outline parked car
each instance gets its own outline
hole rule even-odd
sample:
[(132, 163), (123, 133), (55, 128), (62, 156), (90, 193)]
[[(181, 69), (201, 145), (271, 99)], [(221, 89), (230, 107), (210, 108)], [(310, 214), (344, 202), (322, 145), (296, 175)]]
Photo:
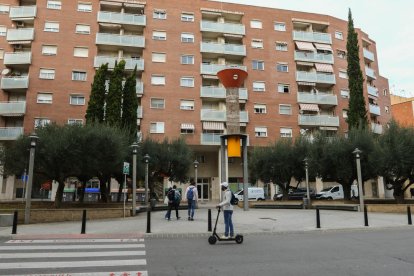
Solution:
[[(258, 201), (263, 200), (265, 200), (264, 192), (264, 188), (250, 187), (248, 189), (248, 199), (249, 201), (254, 200)], [(242, 190), (235, 192), (234, 194), (236, 198), (240, 201), (243, 201), (243, 197), (244, 191)]]
[[(307, 197), (307, 189), (305, 188), (296, 188), (296, 189), (289, 193), (288, 195), (288, 199), (301, 200), (305, 197)], [(315, 198), (315, 191), (313, 188), (309, 188), (310, 197), (313, 198)]]
[(324, 189), (320, 192), (316, 194), (316, 199), (325, 199), (329, 200), (338, 199), (342, 199), (344, 198), (344, 194), (342, 185), (335, 185), (337, 186), (329, 187)]
[(283, 193), (277, 193), (279, 194), (274, 194), (273, 199), (275, 201), (284, 199), (283, 198)]

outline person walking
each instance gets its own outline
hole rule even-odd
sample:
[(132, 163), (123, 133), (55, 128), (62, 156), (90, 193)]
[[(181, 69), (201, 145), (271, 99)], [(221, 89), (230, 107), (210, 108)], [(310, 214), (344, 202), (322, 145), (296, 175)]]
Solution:
[(190, 221), (194, 221), (194, 213), (197, 201), (198, 201), (198, 192), (196, 187), (195, 186), (195, 182), (191, 180), (190, 184), (189, 188), (188, 186), (185, 192), (185, 198), (187, 199), (188, 205), (188, 220)]
[(174, 208), (176, 212), (176, 217), (178, 221), (180, 219), (178, 209), (181, 199), (181, 195), (179, 191), (175, 189), (177, 188), (176, 185), (173, 185), (172, 189), (167, 193), (168, 200), (168, 210), (166, 216), (165, 216), (167, 220), (171, 220), (171, 212), (173, 208)]
[(225, 228), (225, 232), (223, 236), (220, 238), (224, 239), (228, 239), (230, 233), (230, 237), (234, 237), (234, 229), (232, 221), (233, 209), (231, 202), (232, 197), (232, 193), (228, 186), (228, 182), (222, 182), (221, 185), (221, 191), (224, 192), (223, 201), (217, 205), (217, 208), (221, 208), (223, 209)]

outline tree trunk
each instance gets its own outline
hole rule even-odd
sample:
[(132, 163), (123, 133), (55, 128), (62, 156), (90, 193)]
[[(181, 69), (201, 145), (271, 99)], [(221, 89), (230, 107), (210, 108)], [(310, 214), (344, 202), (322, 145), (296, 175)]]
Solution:
[(100, 184), (101, 198), (102, 202), (106, 202), (105, 203), (109, 202), (109, 187), (108, 183), (110, 178), (107, 176), (102, 176), (99, 178)]
[(60, 179), (59, 181), (58, 179), (58, 190), (57, 188), (54, 204), (55, 208), (60, 208), (61, 206), (65, 184), (63, 180), (64, 179)]
[(342, 184), (344, 193), (344, 200), (350, 200), (351, 198), (351, 186), (353, 182), (353, 180), (349, 181), (351, 182), (345, 183)]

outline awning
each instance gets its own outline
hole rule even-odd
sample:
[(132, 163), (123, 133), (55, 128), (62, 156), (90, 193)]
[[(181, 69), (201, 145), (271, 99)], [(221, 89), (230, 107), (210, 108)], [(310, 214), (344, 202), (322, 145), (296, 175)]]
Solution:
[(276, 43), (285, 45), (289, 44), (285, 41), (276, 41)]
[(307, 86), (316, 86), (316, 83), (308, 82), (297, 82), (298, 85)]
[(316, 48), (316, 49), (321, 50), (328, 51), (332, 52), (333, 51), (330, 45), (317, 43), (314, 43), (314, 44)]
[(30, 40), (17, 40), (15, 41), (10, 41), (7, 43), (12, 44), (30, 44), (33, 42)]
[(339, 129), (336, 127), (322, 127), (321, 125), (320, 130), (338, 131), (337, 130)]
[(100, 5), (104, 5), (117, 6), (122, 6), (122, 3), (120, 3), (109, 1), (100, 1)]
[(207, 79), (218, 79), (218, 76), (214, 75), (212, 75), (202, 74), (202, 78)]
[(296, 45), (299, 50), (310, 51), (315, 51), (315, 49), (312, 43), (308, 42), (303, 42), (295, 41)]
[(308, 62), (297, 61), (296, 64), (299, 65), (304, 66), (308, 66), (313, 67), (314, 65), (314, 63)]
[(203, 129), (206, 130), (224, 130), (224, 123), (222, 122), (203, 122)]
[(181, 129), (193, 130), (195, 129), (194, 124), (182, 123), (181, 125)]
[(238, 38), (243, 38), (243, 35), (231, 34), (223, 34), (223, 37)]
[(300, 104), (300, 109), (306, 111), (314, 111), (318, 112), (319, 110), (319, 108), (317, 104)]
[(325, 64), (315, 63), (316, 71), (320, 72), (324, 72), (333, 73), (333, 68), (331, 64)]

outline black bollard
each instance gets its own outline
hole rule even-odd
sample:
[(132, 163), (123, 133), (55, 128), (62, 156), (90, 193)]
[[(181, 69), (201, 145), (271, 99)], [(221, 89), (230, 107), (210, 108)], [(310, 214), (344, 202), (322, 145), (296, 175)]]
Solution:
[(316, 222), (317, 226), (315, 227), (320, 228), (321, 228), (320, 223), (320, 217), (319, 208), (316, 208)]
[(407, 211), (408, 221), (408, 225), (412, 225), (412, 221), (411, 214), (410, 206), (407, 206)]
[(364, 209), (364, 218), (366, 228), (368, 225), (369, 227), (368, 220), (368, 216), (367, 207), (365, 204)]
[(81, 234), (85, 234), (86, 230), (86, 210), (83, 210), (82, 221), (82, 223)]
[(147, 228), (146, 233), (151, 233), (151, 214), (150, 209), (151, 208), (147, 207)]
[(211, 213), (211, 209), (208, 209), (208, 231), (211, 232), (212, 230), (212, 223), (211, 218), (212, 220)]
[(13, 223), (12, 230), (12, 234), (17, 234), (17, 225), (18, 215), (18, 211), (16, 211), (18, 210), (14, 211)]

